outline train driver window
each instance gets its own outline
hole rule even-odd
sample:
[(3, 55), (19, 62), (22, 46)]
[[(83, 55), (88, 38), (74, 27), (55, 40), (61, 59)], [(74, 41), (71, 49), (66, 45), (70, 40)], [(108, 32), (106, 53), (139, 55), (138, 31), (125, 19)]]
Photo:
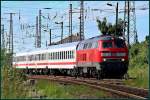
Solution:
[(124, 48), (125, 47), (125, 43), (124, 40), (120, 39), (115, 39), (114, 42), (116, 48)]
[(112, 42), (103, 42), (103, 48), (112, 48)]

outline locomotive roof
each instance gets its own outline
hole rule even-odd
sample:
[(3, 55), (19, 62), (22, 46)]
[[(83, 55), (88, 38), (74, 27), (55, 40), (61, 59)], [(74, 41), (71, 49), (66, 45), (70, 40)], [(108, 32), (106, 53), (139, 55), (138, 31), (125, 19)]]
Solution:
[(53, 45), (43, 49), (39, 48), (37, 48), (33, 50), (26, 52), (18, 53), (17, 52), (15, 56), (21, 56), (29, 54), (29, 55), (32, 54), (36, 53), (34, 54), (39, 53), (50, 51), (63, 50), (73, 49), (76, 48), (76, 47), (79, 42), (73, 42), (71, 43), (67, 43), (55, 45)]
[(100, 36), (93, 37), (83, 41), (81, 41), (81, 43), (90, 42), (92, 42), (100, 40), (112, 40), (112, 38), (120, 38), (121, 40), (121, 37), (116, 37), (109, 35), (98, 35)]

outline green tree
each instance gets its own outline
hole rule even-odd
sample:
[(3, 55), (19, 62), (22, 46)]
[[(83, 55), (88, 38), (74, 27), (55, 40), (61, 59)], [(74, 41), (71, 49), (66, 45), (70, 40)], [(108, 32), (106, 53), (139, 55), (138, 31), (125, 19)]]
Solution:
[[(103, 35), (114, 35), (116, 30), (116, 24), (112, 25), (111, 23), (107, 23), (107, 20), (105, 16), (102, 21), (98, 19), (96, 20), (98, 24), (98, 28), (101, 32)], [(118, 36), (122, 36), (123, 34), (124, 25), (124, 21), (122, 19), (118, 19), (117, 30), (116, 36), (117, 35)]]

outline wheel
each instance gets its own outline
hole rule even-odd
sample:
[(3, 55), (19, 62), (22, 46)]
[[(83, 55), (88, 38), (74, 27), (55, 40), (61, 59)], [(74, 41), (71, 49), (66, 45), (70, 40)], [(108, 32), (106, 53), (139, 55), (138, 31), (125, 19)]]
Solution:
[(128, 80), (129, 78), (129, 74), (127, 73), (124, 75), (124, 79)]
[(97, 77), (95, 77), (99, 80), (104, 78), (104, 75), (102, 71), (100, 70), (98, 70), (97, 73)]

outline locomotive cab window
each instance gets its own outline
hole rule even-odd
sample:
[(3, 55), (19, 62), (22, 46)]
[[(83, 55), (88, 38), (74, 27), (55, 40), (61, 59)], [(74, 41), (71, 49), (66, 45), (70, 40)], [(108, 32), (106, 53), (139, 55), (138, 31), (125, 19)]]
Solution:
[(112, 48), (112, 42), (103, 42), (102, 46), (103, 44), (103, 48)]
[(120, 39), (115, 39), (114, 42), (115, 47), (118, 48), (124, 48), (125, 47), (125, 43), (124, 40)]

